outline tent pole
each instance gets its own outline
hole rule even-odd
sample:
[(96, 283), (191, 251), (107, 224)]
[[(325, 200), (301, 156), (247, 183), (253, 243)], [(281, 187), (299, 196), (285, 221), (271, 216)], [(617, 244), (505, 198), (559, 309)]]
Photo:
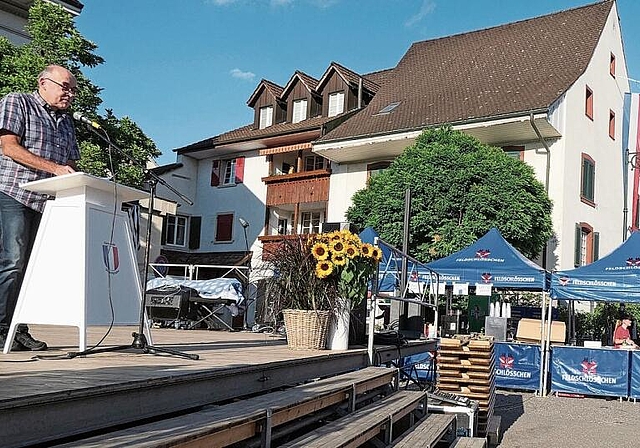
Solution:
[(545, 368), (544, 364), (545, 362), (545, 308), (546, 310), (545, 301), (545, 296), (544, 292), (541, 292), (541, 313), (540, 336), (540, 367), (539, 390), (539, 395), (540, 397), (544, 396), (544, 382), (543, 380)]
[(543, 382), (545, 397), (547, 388), (548, 374), (550, 371), (550, 360), (551, 350), (550, 345), (551, 341), (552, 317), (552, 300), (550, 296), (548, 298), (548, 308), (547, 329), (547, 333), (545, 351), (545, 367), (544, 384)]
[[(374, 365), (374, 342), (375, 324), (377, 304), (377, 300), (379, 291), (380, 271), (379, 262), (376, 267), (375, 272), (372, 276), (371, 281), (371, 288), (369, 300), (369, 307), (368, 336), (367, 349), (370, 367)], [(379, 237), (374, 237), (374, 245), (378, 246)]]

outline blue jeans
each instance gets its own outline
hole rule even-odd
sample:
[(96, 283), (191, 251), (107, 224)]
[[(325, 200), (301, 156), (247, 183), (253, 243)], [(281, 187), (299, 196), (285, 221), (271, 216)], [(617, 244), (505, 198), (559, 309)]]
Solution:
[(0, 193), (0, 331), (5, 330), (9, 327), (15, 308), (26, 268), (41, 218), (41, 213), (31, 209), (3, 193)]

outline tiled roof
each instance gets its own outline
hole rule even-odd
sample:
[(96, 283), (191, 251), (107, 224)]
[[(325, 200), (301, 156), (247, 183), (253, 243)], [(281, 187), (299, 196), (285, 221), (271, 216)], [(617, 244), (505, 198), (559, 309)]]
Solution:
[(325, 80), (325, 78), (331, 70), (336, 70), (345, 81), (354, 85), (358, 85), (360, 79), (363, 78), (363, 87), (373, 93), (377, 92), (380, 86), (370, 79), (370, 78), (360, 75), (336, 62), (332, 62), (321, 78), (318, 84), (318, 88), (320, 88), (320, 84)]
[[(333, 120), (344, 120), (347, 114), (343, 114), (333, 117), (315, 117), (296, 123), (280, 123), (261, 129), (256, 129), (253, 123), (241, 127), (222, 134), (204, 139), (186, 146), (174, 149), (174, 152), (187, 153), (206, 149), (210, 149), (216, 145), (247, 141), (255, 139), (288, 134), (314, 129), (318, 129), (324, 124)], [(290, 87), (294, 79), (300, 79), (314, 94), (319, 81), (312, 77), (300, 71), (296, 71), (285, 88), (269, 80), (262, 79), (252, 94), (247, 103), (250, 104), (254, 101), (262, 88), (269, 89), (276, 98), (281, 99), (286, 89)], [(393, 69), (388, 69), (363, 75), (363, 85), (374, 93), (379, 89), (379, 85), (392, 73)], [(326, 73), (333, 67), (350, 80), (357, 82), (360, 75), (333, 61)]]
[[(420, 129), (424, 127), (549, 108), (574, 82), (588, 66), (614, 1), (607, 0), (597, 3), (540, 17), (464, 34), (414, 43), (401, 60), (368, 106), (319, 140), (323, 142)], [(396, 102), (400, 103), (390, 114), (377, 114), (385, 106)]]
[(222, 134), (202, 140), (201, 141), (173, 150), (179, 153), (186, 153), (204, 149), (209, 149), (214, 146), (239, 142), (282, 135), (291, 134), (308, 130), (318, 129), (326, 122), (336, 119), (338, 117), (325, 117), (320, 116), (293, 123), (280, 123), (261, 129), (255, 129), (253, 123), (244, 126)]
[(303, 72), (298, 70), (296, 70), (294, 74), (284, 88), (282, 94), (285, 96), (293, 85), (295, 78), (299, 79), (306, 87), (310, 92), (316, 94), (316, 89), (318, 82), (318, 80)]
[(257, 98), (260, 91), (263, 87), (271, 93), (275, 98), (280, 99), (284, 88), (275, 83), (266, 79), (262, 79), (246, 103), (251, 107), (251, 106)]
[(262, 129), (255, 129), (253, 124), (246, 126), (221, 134), (215, 138), (215, 144), (222, 144), (234, 142), (280, 135), (297, 132), (310, 129), (317, 129), (324, 123), (336, 117), (325, 117), (320, 116), (311, 118), (295, 123), (288, 123), (290, 122), (276, 124)]
[(363, 75), (363, 76), (377, 85), (381, 86), (390, 78), (392, 74), (394, 69), (387, 69), (369, 73)]

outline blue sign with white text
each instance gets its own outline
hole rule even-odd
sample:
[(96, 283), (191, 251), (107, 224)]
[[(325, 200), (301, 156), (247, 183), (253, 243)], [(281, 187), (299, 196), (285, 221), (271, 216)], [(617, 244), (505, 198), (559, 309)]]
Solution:
[(640, 398), (640, 351), (636, 350), (631, 351), (631, 361), (630, 376), (631, 376), (629, 384), (629, 396), (632, 398)]
[(402, 369), (405, 374), (412, 379), (418, 381), (434, 381), (434, 374), (435, 366), (433, 357), (430, 352), (424, 352), (404, 357), (403, 360)]
[(552, 348), (551, 377), (551, 392), (563, 392), (602, 396), (626, 397), (628, 393), (629, 381), (629, 365), (630, 355), (628, 350), (618, 349), (588, 349), (581, 347), (561, 347), (557, 346)]
[(495, 372), (495, 383), (497, 387), (505, 388), (529, 390), (538, 390), (540, 381), (541, 355), (539, 345), (512, 343), (499, 343), (494, 343), (494, 351), (496, 355)]

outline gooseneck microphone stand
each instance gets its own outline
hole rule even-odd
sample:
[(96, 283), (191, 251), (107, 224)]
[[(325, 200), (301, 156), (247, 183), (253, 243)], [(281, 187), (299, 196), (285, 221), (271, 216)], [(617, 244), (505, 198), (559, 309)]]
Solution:
[(92, 354), (125, 350), (130, 349), (139, 350), (146, 354), (155, 354), (164, 353), (195, 360), (199, 360), (199, 355), (191, 354), (168, 348), (154, 346), (148, 343), (146, 336), (144, 334), (145, 312), (147, 297), (147, 293), (146, 282), (148, 274), (150, 261), (150, 252), (152, 221), (157, 183), (160, 183), (179, 197), (189, 205), (194, 205), (191, 200), (175, 189), (151, 170), (143, 166), (131, 156), (114, 144), (106, 137), (97, 131), (99, 127), (94, 125), (85, 123), (87, 128), (113, 148), (121, 155), (125, 157), (132, 163), (143, 169), (149, 188), (149, 205), (144, 262), (144, 277), (141, 281), (142, 285), (142, 293), (138, 325), (138, 331), (132, 333), (133, 339), (132, 344), (107, 347), (93, 348), (78, 352), (69, 352), (67, 355), (68, 359)]

